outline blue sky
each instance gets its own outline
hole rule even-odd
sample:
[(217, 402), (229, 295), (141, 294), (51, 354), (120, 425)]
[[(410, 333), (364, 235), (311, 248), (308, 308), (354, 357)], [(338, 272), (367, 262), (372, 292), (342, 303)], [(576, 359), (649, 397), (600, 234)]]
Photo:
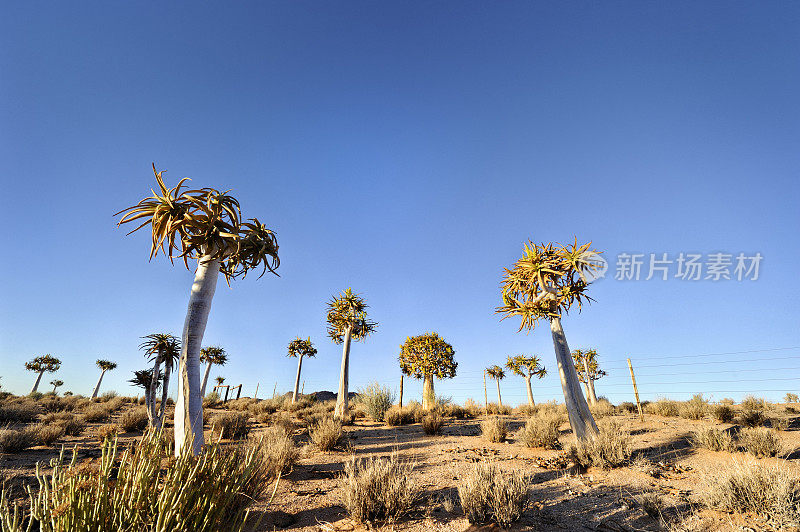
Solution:
[[(133, 394), (125, 381), (146, 363), (137, 348), (141, 335), (182, 329), (192, 274), (160, 257), (148, 262), (148, 235), (118, 229), (113, 213), (138, 201), (155, 184), (149, 165), (154, 161), (170, 183), (189, 175), (195, 185), (234, 190), (246, 217), (257, 217), (278, 233), (282, 276), (219, 284), (205, 339), (228, 349), (231, 362), (219, 372), (250, 395), (259, 382), (261, 395), (290, 389), (296, 366), (284, 353), (294, 335), (311, 336), (320, 354), (303, 365), (306, 390), (336, 389), (341, 350), (325, 337), (325, 301), (349, 285), (366, 297), (379, 332), (352, 348), (352, 388), (374, 381), (398, 386), (397, 349), (406, 336), (436, 330), (454, 346), (460, 370), (453, 381), (437, 382), (437, 391), (458, 400), (483, 398), (481, 369), (518, 352), (541, 355), (552, 374), (535, 385), (538, 400), (560, 397), (549, 329), (517, 334), (517, 324), (496, 316), (502, 268), (518, 258), (524, 241), (592, 240), (611, 262), (612, 271), (590, 289), (597, 303), (562, 320), (571, 347), (596, 347), (609, 376), (597, 383), (597, 391), (616, 402), (632, 399), (625, 358), (632, 357), (643, 398), (707, 391), (715, 398), (753, 393), (773, 399), (800, 388), (800, 339), (796, 281), (800, 146), (799, 6), (787, 3), (675, 2), (671, 3), (371, 2), (107, 3), (29, 2), (4, 5), (0, 25), (0, 164), (3, 169), (0, 312), (0, 372), (3, 389), (27, 393), (34, 378), (22, 364), (39, 353), (60, 356), (65, 390), (88, 394), (98, 375), (93, 360), (103, 357), (119, 362), (102, 387)], [(614, 264), (619, 253), (668, 253), (672, 260), (680, 253), (763, 255), (758, 281), (614, 280)], [(506, 402), (525, 401), (523, 379), (511, 377), (502, 382)], [(421, 385), (407, 382), (407, 398), (419, 397)]]

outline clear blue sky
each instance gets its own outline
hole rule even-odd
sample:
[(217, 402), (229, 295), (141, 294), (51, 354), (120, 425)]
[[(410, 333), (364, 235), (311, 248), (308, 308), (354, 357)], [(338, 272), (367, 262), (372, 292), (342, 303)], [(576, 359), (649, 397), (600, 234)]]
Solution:
[[(279, 234), (282, 277), (251, 278), (218, 288), (205, 339), (228, 349), (231, 362), (219, 372), (250, 395), (260, 381), (260, 396), (290, 389), (296, 366), (284, 350), (294, 335), (312, 336), (320, 355), (304, 364), (305, 391), (336, 388), (341, 352), (324, 334), (325, 301), (349, 285), (365, 296), (380, 330), (352, 348), (352, 389), (374, 380), (398, 386), (397, 346), (409, 335), (436, 330), (455, 347), (460, 372), (453, 381), (437, 382), (438, 393), (482, 401), (481, 369), (517, 352), (540, 354), (552, 373), (534, 391), (539, 401), (560, 396), (549, 329), (517, 334), (517, 324), (494, 315), (502, 269), (520, 256), (523, 241), (591, 240), (613, 264), (618, 253), (762, 253), (760, 279), (754, 281), (598, 281), (590, 290), (597, 303), (563, 320), (571, 348), (596, 347), (609, 374), (596, 388), (614, 401), (631, 400), (625, 357), (633, 358), (644, 398), (711, 391), (716, 399), (752, 391), (774, 400), (800, 388), (800, 314), (797, 303), (800, 141), (800, 6), (786, 2), (559, 3), (505, 2), (290, 2), (217, 3), (5, 2), (0, 19), (0, 161), (1, 197), (0, 372), (3, 388), (27, 393), (35, 377), (22, 364), (39, 353), (61, 357), (63, 389), (88, 394), (98, 375), (94, 359), (109, 358), (120, 364), (104, 381), (104, 388), (134, 394), (125, 381), (146, 363), (137, 348), (140, 335), (182, 328), (192, 274), (160, 257), (148, 263), (148, 234), (125, 235), (111, 215), (147, 195), (154, 182), (149, 166), (154, 160), (171, 184), (188, 175), (195, 185), (234, 190), (247, 217), (256, 216)], [(525, 400), (522, 378), (503, 381), (505, 399), (513, 404)], [(407, 397), (419, 397), (419, 383), (407, 384)]]

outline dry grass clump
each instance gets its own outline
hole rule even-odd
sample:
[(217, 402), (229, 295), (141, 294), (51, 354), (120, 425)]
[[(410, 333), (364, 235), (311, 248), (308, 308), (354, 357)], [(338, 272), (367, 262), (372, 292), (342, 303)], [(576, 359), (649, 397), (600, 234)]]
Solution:
[(714, 451), (723, 452), (734, 452), (736, 449), (736, 445), (730, 432), (718, 428), (710, 425), (701, 428), (693, 432), (691, 439), (693, 446), (705, 448)]
[(733, 420), (735, 413), (733, 409), (730, 405), (724, 404), (716, 404), (712, 409), (712, 413), (715, 419), (720, 422), (725, 423), (729, 423)]
[(37, 419), (40, 409), (35, 403), (31, 402), (14, 403), (8, 402), (0, 405), (0, 423), (30, 423)]
[(561, 447), (559, 440), (560, 431), (559, 428), (564, 421), (563, 415), (547, 410), (542, 411), (531, 417), (527, 420), (525, 425), (520, 431), (520, 439), (524, 442), (527, 447), (541, 447), (547, 449), (557, 449)]
[[(203, 399), (203, 408), (209, 408), (214, 407), (220, 403), (221, 398), (218, 392), (213, 391), (205, 395)], [(139, 402), (139, 404), (144, 404), (144, 400), (142, 398)]]
[(424, 416), (421, 423), (425, 434), (432, 435), (440, 435), (445, 424), (445, 418), (439, 413), (438, 409), (434, 409)]
[(471, 413), (460, 405), (453, 403), (449, 403), (442, 406), (440, 410), (442, 414), (446, 417), (450, 417), (461, 420), (462, 419), (471, 419)]
[(123, 397), (119, 397), (115, 395), (106, 399), (107, 394), (104, 394), (104, 398), (106, 400), (105, 405), (111, 413), (118, 411), (123, 406), (127, 403), (127, 399)]
[(766, 407), (766, 403), (764, 399), (756, 398), (752, 396), (746, 396), (740, 404), (741, 409), (740, 418), (741, 423), (748, 427), (754, 427), (762, 425), (767, 420), (765, 413)]
[(744, 450), (758, 457), (768, 457), (775, 456), (781, 452), (781, 443), (774, 430), (766, 428), (745, 428), (738, 434), (739, 443)]
[(42, 423), (34, 425), (25, 428), (33, 433), (39, 445), (44, 445), (48, 446), (51, 445), (64, 435), (64, 427), (58, 424), (47, 424)]
[(237, 411), (241, 412), (245, 411), (249, 411), (251, 407), (257, 403), (257, 400), (252, 398), (241, 398), (239, 399), (229, 400), (225, 405), (226, 408), (233, 411)]
[(407, 408), (402, 408), (398, 406), (394, 406), (385, 413), (384, 419), (385, 423), (390, 426), (398, 426), (413, 423), (414, 417), (412, 412)]
[(482, 435), (489, 441), (493, 443), (499, 443), (505, 441), (508, 434), (508, 427), (506, 422), (498, 416), (491, 416), (483, 420), (480, 425)]
[(539, 410), (536, 405), (523, 404), (513, 409), (514, 413), (522, 416), (529, 417), (535, 415)]
[(595, 418), (598, 419), (616, 414), (617, 412), (615, 408), (608, 399), (604, 398), (599, 398), (595, 404), (590, 406), (590, 410)]
[(0, 429), (0, 453), (18, 453), (23, 451), (38, 444), (38, 440), (34, 431), (28, 429), (16, 430), (7, 427)]
[(784, 431), (788, 430), (790, 423), (791, 419), (784, 417), (770, 417), (769, 420), (770, 427), (776, 430), (780, 431)]
[(101, 443), (109, 439), (115, 439), (119, 432), (119, 427), (115, 424), (105, 424), (95, 429), (95, 436)]
[(104, 422), (109, 420), (111, 415), (111, 410), (104, 404), (98, 402), (87, 407), (82, 413), (85, 421), (90, 422)]
[(277, 412), (272, 415), (269, 421), (269, 425), (279, 428), (288, 434), (292, 434), (297, 427), (295, 423), (292, 420), (291, 415), (285, 412)]
[(313, 444), (323, 451), (330, 451), (342, 443), (344, 433), (342, 423), (329, 415), (319, 421), (309, 425), (309, 435)]
[(496, 403), (489, 403), (486, 410), (487, 414), (494, 415), (511, 415), (512, 411), (511, 407), (504, 405), (499, 405)]
[(385, 414), (392, 406), (395, 400), (396, 395), (389, 387), (380, 385), (378, 382), (374, 382), (358, 390), (358, 403), (363, 409), (368, 417), (374, 421), (383, 421)]
[(148, 416), (145, 408), (135, 408), (124, 413), (120, 416), (119, 423), (124, 432), (142, 432), (147, 428), (148, 422)]
[(710, 507), (726, 511), (733, 511), (742, 513), (751, 512), (770, 520), (779, 527), (795, 525), (800, 519), (800, 479), (784, 465), (777, 464), (770, 466), (751, 461), (743, 464), (738, 463), (720, 470), (714, 475), (707, 478), (705, 484), (710, 487), (703, 495), (705, 503)]
[(679, 403), (676, 401), (662, 398), (654, 402), (652, 402), (646, 405), (645, 409), (648, 414), (658, 415), (664, 417), (677, 417), (679, 414)]
[(503, 528), (507, 528), (522, 515), (528, 499), (527, 488), (528, 480), (522, 472), (514, 471), (507, 475), (503, 473), (497, 464), (478, 462), (460, 478), (457, 487), (461, 505), (469, 522), (475, 524), (494, 522)]
[(629, 434), (618, 422), (613, 420), (598, 425), (598, 432), (593, 438), (589, 437), (584, 441), (580, 441), (569, 448), (568, 453), (573, 462), (585, 468), (592, 466), (608, 469), (622, 466), (630, 459), (632, 451)]
[(681, 405), (679, 410), (680, 416), (687, 419), (698, 420), (703, 419), (709, 410), (709, 405), (707, 400), (700, 394), (695, 394), (692, 398)]
[(638, 408), (636, 404), (632, 402), (623, 402), (616, 406), (616, 410), (621, 413), (634, 414), (638, 413)]
[(479, 417), (483, 414), (483, 408), (477, 402), (470, 398), (468, 398), (464, 403), (463, 407), (467, 415), (471, 419), (475, 419)]
[(48, 424), (57, 423), (70, 420), (76, 416), (72, 413), (68, 412), (51, 412), (53, 413), (48, 413), (42, 416), (41, 422)]
[(83, 418), (79, 416), (72, 416), (71, 418), (58, 421), (58, 424), (64, 429), (64, 434), (72, 436), (80, 436), (86, 429), (87, 425)]
[(282, 427), (274, 426), (276, 427), (269, 427), (262, 435), (257, 444), (266, 471), (269, 478), (276, 478), (281, 474), (289, 472), (292, 468), (298, 457), (298, 451), (294, 441)]
[(250, 426), (248, 422), (249, 416), (246, 412), (224, 412), (213, 415), (209, 422), (213, 433), (222, 438), (233, 439), (241, 439), (247, 437), (250, 431)]
[(403, 516), (413, 507), (417, 494), (410, 476), (414, 465), (401, 461), (394, 452), (390, 457), (371, 457), (360, 461), (353, 458), (344, 464), (344, 473), (340, 480), (343, 488), (343, 504), (351, 518), (361, 523), (368, 524), (393, 520)]
[(266, 399), (264, 400), (260, 400), (256, 402), (251, 404), (249, 408), (250, 412), (255, 416), (263, 414), (271, 414), (275, 412), (282, 406), (282, 402), (277, 399)]
[(70, 398), (47, 397), (38, 402), (39, 405), (44, 412), (59, 412), (73, 410), (75, 406), (75, 401), (68, 399)]

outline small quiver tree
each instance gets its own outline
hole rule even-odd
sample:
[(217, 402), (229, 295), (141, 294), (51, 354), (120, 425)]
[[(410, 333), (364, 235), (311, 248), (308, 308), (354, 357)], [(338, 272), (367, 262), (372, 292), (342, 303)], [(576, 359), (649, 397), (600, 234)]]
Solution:
[(515, 374), (521, 376), (525, 379), (529, 406), (535, 406), (532, 390), (531, 381), (534, 376), (540, 379), (545, 377), (547, 373), (545, 367), (541, 365), (539, 357), (535, 356), (527, 357), (521, 354), (513, 356), (508, 356), (506, 364), (506, 368)]
[(293, 391), (292, 404), (296, 403), (299, 390), (301, 370), (303, 357), (313, 357), (317, 354), (317, 350), (314, 347), (309, 337), (306, 339), (302, 339), (298, 337), (290, 342), (288, 346), (287, 353), (288, 357), (298, 357), (298, 367)]
[(55, 380), (50, 381), (50, 383), (53, 387), (53, 392), (51, 392), (55, 395), (58, 387), (63, 386), (64, 382), (63, 381), (58, 379), (53, 379)]
[(205, 348), (201, 349), (200, 358), (201, 363), (206, 363), (206, 367), (201, 387), (201, 396), (205, 398), (207, 383), (212, 365), (217, 365), (221, 366), (227, 364), (228, 358), (225, 349), (219, 346), (210, 346)]
[(501, 366), (497, 365), (493, 365), (485, 369), (485, 374), (496, 381), (498, 397), (498, 403), (501, 408), (502, 406), (502, 402), (500, 386), (500, 381), (505, 378), (505, 373)]
[(454, 348), (435, 332), (411, 337), (407, 337), (406, 341), (400, 346), (399, 360), (402, 373), (417, 379), (423, 379), (423, 408), (428, 411), (435, 406), (434, 378), (453, 378), (456, 374), (458, 364), (454, 360)]
[[(145, 403), (148, 415), (148, 419), (150, 420), (151, 411), (148, 409), (152, 399), (150, 393), (154, 373), (152, 368), (146, 369), (134, 371), (134, 377), (128, 381), (130, 383), (135, 386), (143, 388), (144, 392)], [(155, 381), (160, 382), (163, 377), (163, 373), (159, 372)], [(152, 427), (152, 421), (148, 424)]]
[(36, 357), (30, 361), (25, 363), (25, 369), (37, 373), (37, 378), (31, 390), (31, 394), (35, 393), (38, 389), (42, 376), (45, 372), (52, 373), (56, 372), (60, 368), (61, 362), (58, 358), (54, 357), (49, 354)]
[(107, 360), (100, 359), (96, 361), (97, 368), (101, 369), (101, 374), (90, 398), (96, 398), (98, 394), (101, 383), (104, 376), (105, 372), (113, 370), (117, 367), (117, 363)]
[(594, 384), (595, 381), (606, 375), (606, 372), (599, 368), (597, 351), (594, 349), (577, 349), (572, 351), (572, 355), (576, 372), (580, 381), (584, 384), (591, 405), (595, 405), (597, 401)]
[[(150, 362), (154, 363), (153, 375), (161, 375), (159, 366), (164, 365), (163, 379), (152, 379), (149, 397), (150, 401), (147, 405), (149, 412), (148, 418), (152, 426), (159, 430), (162, 426), (167, 399), (170, 378), (172, 369), (180, 354), (180, 341), (172, 335), (167, 333), (155, 333), (143, 337), (144, 341), (140, 346), (144, 351)], [(157, 409), (156, 398), (156, 392), (160, 380), (162, 387), (161, 405)]]

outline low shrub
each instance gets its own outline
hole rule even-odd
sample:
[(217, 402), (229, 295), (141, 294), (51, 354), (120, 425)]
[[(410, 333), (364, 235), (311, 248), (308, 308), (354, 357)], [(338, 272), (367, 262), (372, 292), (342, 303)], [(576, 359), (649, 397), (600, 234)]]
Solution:
[(445, 422), (445, 418), (440, 414), (438, 410), (434, 409), (424, 416), (421, 423), (425, 434), (432, 435), (441, 435)]
[(776, 430), (783, 431), (788, 430), (790, 423), (790, 419), (783, 417), (770, 417), (769, 420), (770, 427)]
[(383, 421), (385, 413), (392, 407), (396, 397), (395, 393), (388, 386), (383, 386), (376, 382), (374, 382), (358, 390), (358, 403), (364, 410), (367, 416), (374, 421)]
[(573, 462), (584, 468), (592, 466), (608, 469), (622, 466), (630, 459), (632, 451), (629, 434), (618, 422), (612, 420), (598, 425), (598, 433), (591, 437), (572, 445), (567, 452)]
[(784, 398), (784, 402), (789, 403), (795, 403), (800, 402), (800, 397), (798, 397), (798, 394), (791, 393), (787, 393)]
[(384, 420), (388, 426), (398, 426), (413, 423), (414, 419), (413, 413), (409, 409), (396, 406), (394, 406), (385, 413)]
[(297, 427), (288, 413), (284, 412), (277, 412), (270, 417), (269, 423), (271, 426), (280, 428), (282, 430), (287, 434), (292, 434)]
[(0, 429), (0, 453), (8, 453), (12, 454), (21, 452), (38, 444), (38, 441), (35, 432), (29, 429), (16, 430), (7, 427)]
[(480, 423), (481, 432), (484, 438), (493, 443), (499, 443), (505, 441), (508, 434), (508, 427), (506, 422), (498, 416), (489, 416)]
[(32, 402), (25, 402), (23, 403), (5, 403), (0, 406), (0, 423), (29, 423), (36, 420), (41, 410), (39, 406)]
[(523, 441), (528, 448), (541, 447), (547, 449), (557, 449), (561, 447), (559, 440), (560, 431), (559, 428), (565, 419), (559, 414), (548, 410), (543, 410), (527, 420), (525, 425), (520, 431), (519, 439)]
[(457, 487), (461, 505), (469, 522), (475, 524), (481, 524), (493, 522), (503, 528), (507, 528), (522, 515), (528, 499), (527, 488), (528, 480), (522, 472), (514, 471), (505, 476), (497, 464), (479, 462), (469, 469), (460, 479)]
[(616, 410), (609, 400), (604, 398), (599, 398), (595, 404), (590, 406), (590, 410), (595, 418), (598, 419), (616, 414)]
[(765, 414), (766, 407), (766, 403), (764, 399), (756, 398), (752, 396), (746, 396), (740, 404), (741, 411), (740, 414), (740, 422), (747, 427), (754, 427), (762, 425), (766, 420), (767, 418)]
[(781, 450), (781, 443), (774, 430), (761, 427), (759, 428), (745, 428), (741, 430), (738, 437), (739, 443), (744, 450), (758, 457), (767, 457), (776, 456)]
[(469, 411), (457, 404), (453, 403), (449, 403), (444, 405), (440, 410), (443, 415), (447, 417), (450, 417), (461, 420), (462, 419), (468, 419), (471, 417)]
[(638, 414), (638, 408), (636, 404), (631, 402), (623, 402), (616, 406), (618, 411), (622, 413), (633, 414)]
[(47, 446), (51, 445), (64, 435), (64, 427), (58, 424), (48, 424), (40, 423), (26, 428), (26, 430), (30, 430), (34, 435), (37, 441), (37, 444)]
[(736, 445), (730, 432), (718, 428), (714, 426), (705, 426), (693, 432), (691, 438), (692, 446), (704, 448), (714, 451), (723, 452), (734, 452), (736, 449)]
[(42, 416), (41, 421), (42, 423), (49, 424), (61, 422), (73, 419), (76, 416), (72, 413), (68, 412), (52, 412)]
[(148, 415), (145, 408), (134, 408), (136, 409), (129, 410), (121, 415), (119, 421), (119, 425), (124, 432), (142, 432), (148, 427)]
[(344, 433), (341, 421), (333, 419), (333, 417), (328, 416), (309, 426), (309, 435), (313, 444), (323, 451), (330, 451), (342, 443)]
[[(207, 394), (203, 399), (203, 408), (208, 408), (213, 407), (219, 404), (221, 400), (219, 393), (214, 391)], [(144, 404), (143, 398), (140, 402), (140, 404)]]
[(118, 396), (117, 392), (113, 390), (110, 390), (105, 392), (101, 395), (101, 399), (104, 401), (109, 401), (113, 399), (117, 399), (119, 397)]
[(98, 403), (88, 406), (83, 412), (83, 417), (86, 422), (104, 422), (109, 420), (111, 415), (111, 410), (105, 404)]
[(210, 418), (209, 423), (213, 433), (218, 437), (230, 439), (241, 439), (247, 437), (250, 431), (250, 426), (248, 422), (249, 416), (246, 412), (224, 412), (216, 414)]
[(119, 432), (119, 427), (115, 424), (103, 424), (95, 429), (95, 436), (101, 443), (109, 439), (116, 439)]
[(345, 463), (343, 475), (340, 480), (343, 490), (343, 504), (351, 518), (365, 524), (394, 520), (406, 514), (414, 505), (417, 495), (411, 476), (413, 465), (401, 461), (394, 452), (390, 457), (370, 457), (364, 460), (352, 459)]
[(465, 402), (463, 407), (465, 411), (470, 419), (475, 419), (479, 417), (483, 414), (483, 408), (477, 402), (470, 398), (468, 398)]
[(735, 414), (734, 410), (730, 405), (724, 404), (716, 404), (712, 409), (712, 413), (715, 419), (720, 422), (725, 423), (730, 423), (733, 419)]
[(648, 403), (645, 409), (648, 414), (657, 415), (664, 417), (677, 417), (679, 414), (679, 403), (676, 401), (662, 398), (654, 402)]
[(486, 410), (487, 414), (494, 415), (509, 415), (513, 412), (510, 406), (504, 405), (500, 405), (496, 403), (489, 403)]
[(70, 418), (58, 422), (64, 430), (64, 434), (72, 436), (80, 436), (86, 429), (87, 424), (82, 417), (78, 416), (74, 416)]
[(703, 419), (709, 410), (709, 405), (707, 400), (700, 394), (695, 394), (692, 398), (681, 405), (679, 410), (680, 416), (687, 419), (698, 420)]
[(257, 445), (260, 451), (261, 459), (263, 460), (265, 469), (269, 478), (276, 478), (281, 474), (289, 472), (292, 468), (298, 457), (298, 452), (294, 440), (280, 427), (269, 427), (262, 435)]
[(523, 404), (515, 408), (514, 412), (522, 416), (529, 417), (535, 415), (539, 410), (536, 405)]

